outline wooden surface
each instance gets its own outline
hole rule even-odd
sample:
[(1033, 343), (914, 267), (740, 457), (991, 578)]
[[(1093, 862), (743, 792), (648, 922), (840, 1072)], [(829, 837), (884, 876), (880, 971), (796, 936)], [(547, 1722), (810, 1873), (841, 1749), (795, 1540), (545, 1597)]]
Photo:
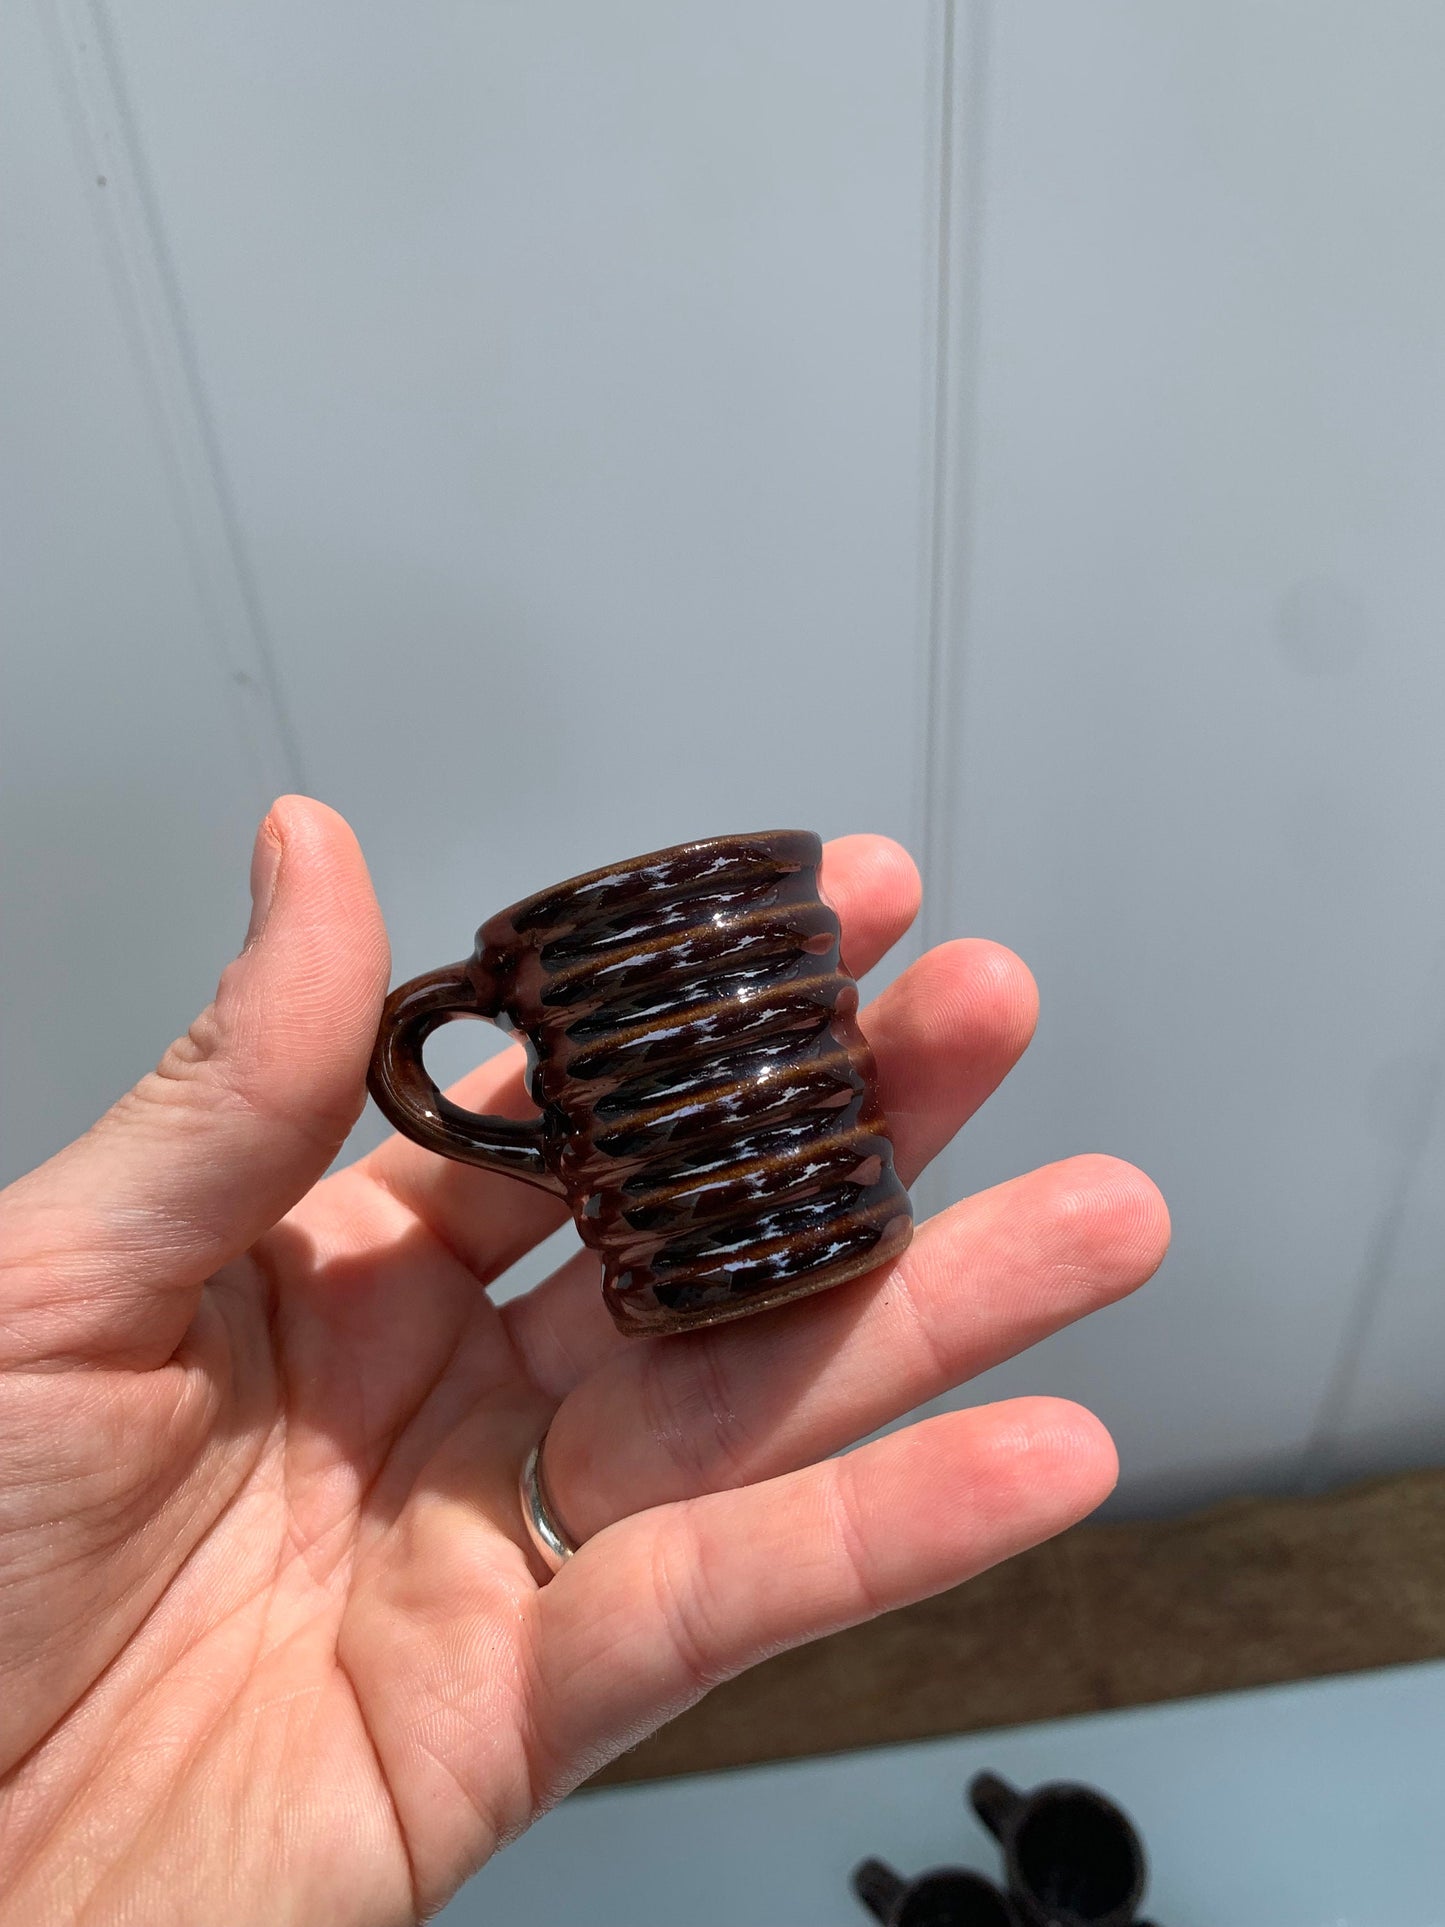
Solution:
[(597, 1776), (597, 1785), (637, 1781), (1015, 1724), (1445, 1656), (1445, 1469), (1360, 1484), (1314, 1500), (1237, 1500), (1176, 1520), (1081, 1527), (943, 1596), (777, 1658), (723, 1687)]

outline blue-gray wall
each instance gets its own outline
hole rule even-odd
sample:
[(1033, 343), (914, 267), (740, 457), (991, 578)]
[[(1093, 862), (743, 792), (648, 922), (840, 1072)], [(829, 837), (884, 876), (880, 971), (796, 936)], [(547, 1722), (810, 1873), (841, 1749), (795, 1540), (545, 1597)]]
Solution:
[(46, 1155), (143, 1071), (202, 1002), (243, 929), (249, 835), (274, 791), (304, 785), (350, 815), (371, 858), (403, 973), (457, 953), (484, 912), (551, 877), (685, 835), (786, 821), (897, 834), (926, 858), (929, 933), (982, 932), (1015, 944), (1040, 977), (1044, 1018), (1030, 1059), (926, 1189), (933, 1201), (1080, 1148), (1121, 1151), (1157, 1176), (1176, 1211), (1175, 1253), (1150, 1291), (998, 1373), (985, 1389), (1058, 1389), (1096, 1405), (1121, 1441), (1125, 1506), (1154, 1507), (1253, 1485), (1295, 1487), (1445, 1453), (1445, 1119), (1438, 1097), (1445, 1024), (1441, 720), (1445, 713), (1445, 12), (1431, 1), (1094, 0), (1018, 7), (813, 0), (291, 3), (18, 0), (0, 11), (0, 754), (4, 1172)]

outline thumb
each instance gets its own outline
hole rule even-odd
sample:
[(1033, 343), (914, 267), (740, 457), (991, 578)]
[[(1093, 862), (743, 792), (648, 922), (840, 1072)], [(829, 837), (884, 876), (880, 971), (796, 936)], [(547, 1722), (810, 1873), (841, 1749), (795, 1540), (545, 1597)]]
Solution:
[(82, 1137), (0, 1196), (0, 1362), (101, 1356), (115, 1363), (155, 1364), (170, 1356), (194, 1314), (201, 1285), (216, 1268), (243, 1251), (298, 1200), (323, 1173), (363, 1108), (365, 1072), (390, 969), (386, 934), (361, 850), (344, 819), (317, 801), (291, 795), (276, 802), (258, 830), (252, 864), (253, 912), (242, 953), (224, 969), (213, 1001), (149, 1074)]

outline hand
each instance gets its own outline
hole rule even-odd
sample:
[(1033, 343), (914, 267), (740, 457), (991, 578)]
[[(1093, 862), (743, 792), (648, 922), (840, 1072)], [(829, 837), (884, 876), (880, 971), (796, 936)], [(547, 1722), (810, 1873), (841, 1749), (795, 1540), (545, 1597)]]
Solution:
[[(0, 1195), (0, 1861), (3, 1922), (382, 1923), (414, 1921), (577, 1781), (718, 1682), (770, 1653), (953, 1585), (1070, 1524), (1102, 1500), (1116, 1476), (1112, 1444), (1096, 1419), (1066, 1402), (1033, 1398), (936, 1417), (837, 1459), (827, 1455), (1142, 1282), (1166, 1247), (1167, 1215), (1148, 1179), (1108, 1158), (1075, 1158), (963, 1201), (926, 1224), (894, 1268), (744, 1323), (681, 1337), (624, 1340), (610, 1326), (589, 1254), (500, 1309), (485, 1288), (562, 1219), (544, 1192), (437, 1158), (400, 1139), (318, 1183), (355, 1119), (389, 969), (386, 937), (362, 858), (347, 825), (320, 804), (290, 797), (275, 806), (256, 840), (253, 929), (202, 1018), (86, 1136)], [(904, 1178), (913, 1179), (1009, 1070), (1031, 1035), (1036, 993), (1025, 967), (998, 946), (964, 940), (926, 955), (865, 1013)], [(904, 852), (878, 837), (831, 844), (823, 875), (855, 974), (872, 966), (911, 922), (919, 884)], [(524, 1548), (515, 1487), (522, 1457), (548, 1424), (547, 1481), (582, 1550), (550, 1584)], [(466, 1078), (454, 1095), (471, 1109), (527, 1113), (516, 1047)]]

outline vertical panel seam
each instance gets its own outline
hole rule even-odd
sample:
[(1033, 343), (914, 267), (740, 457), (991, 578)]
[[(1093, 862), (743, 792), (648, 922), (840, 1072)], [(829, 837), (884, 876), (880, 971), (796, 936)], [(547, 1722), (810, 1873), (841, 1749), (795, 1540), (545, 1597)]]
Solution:
[(919, 396), (918, 565), (915, 686), (914, 850), (923, 880), (923, 910), (912, 940), (922, 947), (934, 927), (933, 833), (930, 822), (934, 782), (933, 720), (939, 676), (938, 651), (942, 640), (938, 618), (943, 435), (943, 395), (945, 390), (953, 91), (952, 74), (957, 0), (934, 0), (930, 7), (925, 90), (927, 125), (922, 190), (926, 204), (923, 223), (921, 376)]
[(254, 567), (244, 540), (232, 485), (200, 370), (200, 361), (103, 0), (38, 0), (38, 8), (82, 166), (101, 193), (98, 221), (120, 314), (168, 479), (177, 520), (219, 665), (225, 696), (252, 762), (271, 791), (306, 788), (299, 741), (284, 704), (277, 662)]
[(952, 931), (964, 683), (967, 664), (977, 451), (977, 405), (990, 0), (946, 0), (943, 32), (936, 287), (934, 306), (932, 464), (929, 505), (922, 863), (925, 887), (924, 942), (936, 943)]
[[(1398, 1251), (1411, 1201), (1433, 1138), (1445, 1088), (1445, 1018), (1438, 1018), (1430, 1056), (1427, 1094), (1412, 1122), (1391, 1183), (1381, 1201), (1366, 1245), (1358, 1284), (1340, 1335), (1333, 1362), (1305, 1447), (1298, 1486), (1305, 1493), (1325, 1491), (1336, 1482), (1348, 1458), (1343, 1434), (1360, 1377), (1367, 1345), (1375, 1332), (1395, 1268)], [(1431, 973), (1431, 1005), (1439, 1012), (1445, 1009), (1445, 951), (1438, 952)]]
[[(964, 722), (964, 687), (968, 652), (976, 480), (982, 250), (991, 16), (990, 0), (944, 0), (937, 50), (935, 229), (929, 311), (929, 419), (926, 426), (924, 621), (919, 852), (924, 894), (919, 943), (926, 949), (956, 933), (956, 879)], [(944, 1202), (945, 1175), (927, 1174), (916, 1188), (925, 1209)]]

